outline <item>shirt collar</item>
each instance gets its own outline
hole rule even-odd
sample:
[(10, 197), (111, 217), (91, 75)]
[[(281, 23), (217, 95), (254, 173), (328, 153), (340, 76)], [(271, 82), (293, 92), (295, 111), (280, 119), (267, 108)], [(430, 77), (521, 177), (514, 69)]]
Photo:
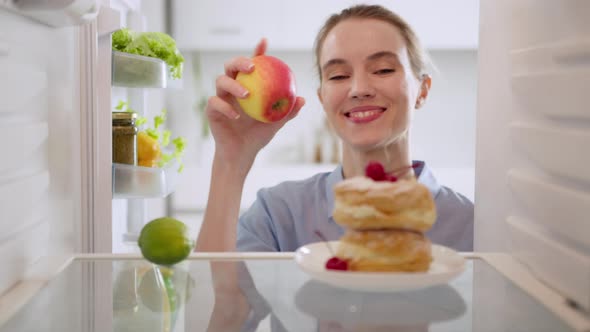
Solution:
[(441, 189), (441, 186), (436, 179), (430, 168), (426, 165), (424, 161), (413, 161), (419, 165), (415, 169), (417, 176), (418, 182), (426, 186), (429, 190), (435, 199)]
[[(418, 182), (426, 186), (429, 189), (434, 199), (440, 191), (441, 187), (431, 170), (427, 166), (424, 161), (414, 161), (412, 162), (418, 165), (415, 169), (415, 174), (416, 172)], [(325, 188), (328, 206), (328, 218), (333, 221), (332, 216), (334, 205), (334, 196), (333, 189), (334, 185), (343, 180), (343, 174), (342, 165), (338, 165), (334, 171), (328, 175)]]

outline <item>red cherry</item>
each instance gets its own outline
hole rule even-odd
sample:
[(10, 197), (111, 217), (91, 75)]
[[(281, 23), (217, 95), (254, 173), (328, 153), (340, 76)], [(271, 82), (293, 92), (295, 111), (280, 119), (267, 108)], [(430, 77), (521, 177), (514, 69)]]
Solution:
[(386, 178), (386, 180), (391, 182), (395, 182), (399, 179), (396, 176), (392, 175), (387, 175)]
[(332, 257), (327, 261), (325, 265), (326, 269), (331, 270), (339, 270), (344, 271), (348, 270), (348, 262), (345, 260), (341, 259), (337, 257)]
[(372, 161), (367, 164), (365, 171), (366, 176), (374, 180), (375, 181), (382, 181), (386, 180), (386, 174), (384, 168), (382, 164), (376, 161)]
[(405, 166), (397, 169), (387, 174), (382, 164), (377, 161), (371, 161), (366, 165), (365, 172), (366, 176), (376, 181), (383, 181), (396, 182), (399, 178), (394, 174), (398, 174), (403, 171), (410, 168), (415, 168), (419, 167), (422, 163), (416, 162), (409, 166)]
[(328, 249), (332, 256), (329, 260), (326, 261), (325, 265), (326, 269), (331, 270), (341, 270), (343, 271), (348, 270), (348, 262), (335, 256), (334, 257), (334, 252), (330, 246), (329, 243), (326, 238), (319, 230), (315, 230), (314, 233), (324, 241)]

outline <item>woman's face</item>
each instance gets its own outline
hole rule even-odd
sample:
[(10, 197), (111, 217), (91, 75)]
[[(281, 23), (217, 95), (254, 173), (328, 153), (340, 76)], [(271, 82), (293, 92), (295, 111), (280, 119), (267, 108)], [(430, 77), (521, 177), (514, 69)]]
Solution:
[(336, 25), (327, 35), (321, 48), (319, 63), (321, 67), (322, 81), (318, 94), (329, 121), (346, 146), (360, 150), (370, 150), (384, 146), (408, 135), (408, 129), (410, 124), (411, 112), (416, 106), (420, 83), (412, 72), (404, 40), (398, 28), (389, 23), (374, 19), (347, 19)]

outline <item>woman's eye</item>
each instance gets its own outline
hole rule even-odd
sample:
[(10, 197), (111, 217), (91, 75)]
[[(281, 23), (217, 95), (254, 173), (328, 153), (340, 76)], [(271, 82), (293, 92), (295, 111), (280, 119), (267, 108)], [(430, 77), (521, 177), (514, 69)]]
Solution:
[(387, 74), (395, 72), (395, 69), (389, 68), (386, 68), (378, 70), (374, 73), (379, 74)]
[(347, 78), (347, 76), (345, 75), (333, 75), (335, 76), (331, 76), (330, 75), (329, 80), (342, 80)]

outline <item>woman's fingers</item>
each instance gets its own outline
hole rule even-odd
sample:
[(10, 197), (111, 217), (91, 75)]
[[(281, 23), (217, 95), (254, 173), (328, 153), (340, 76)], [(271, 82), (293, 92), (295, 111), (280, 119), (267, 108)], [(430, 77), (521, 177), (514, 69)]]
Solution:
[[(214, 116), (215, 114), (220, 113), (226, 117), (230, 119), (236, 119), (240, 116), (231, 103), (218, 96), (213, 96), (208, 99), (207, 107), (206, 111), (210, 114)], [(300, 109), (304, 106), (305, 102), (304, 98), (300, 97), (297, 97), (293, 110), (289, 114), (282, 122), (286, 122), (292, 119), (299, 113)]]
[[(224, 64), (225, 72), (226, 75), (231, 78), (235, 78), (239, 72), (244, 72), (248, 73), (252, 71), (254, 67), (254, 65), (251, 58), (241, 56), (233, 59), (229, 61)], [(255, 48), (254, 56), (261, 55), (265, 54), (267, 47), (267, 42), (266, 38), (262, 38)]]
[(300, 97), (298, 96), (295, 103), (294, 110), (295, 110), (299, 111), (305, 104), (306, 101), (305, 100), (303, 97)]
[(254, 56), (262, 55), (265, 54), (267, 47), (267, 40), (266, 38), (262, 38), (260, 42), (257, 45), (254, 52)]
[(238, 57), (229, 61), (224, 64), (225, 74), (227, 76), (234, 79), (237, 76), (238, 72), (244, 72), (249, 73), (254, 69), (254, 65), (251, 59), (247, 57)]
[(289, 121), (296, 117), (298, 114), (300, 110), (304, 105), (306, 100), (302, 97), (297, 97), (293, 108), (289, 114), (278, 122), (276, 124), (280, 127), (281, 127)]
[(216, 95), (222, 98), (229, 96), (232, 96), (238, 98), (243, 98), (248, 97), (249, 91), (245, 88), (237, 81), (225, 75), (220, 75), (216, 80)]
[(218, 96), (211, 96), (208, 100), (206, 111), (209, 115), (214, 116), (220, 113), (226, 117), (230, 119), (235, 119), (239, 118), (239, 113), (234, 109), (232, 105), (223, 99)]
[(290, 112), (286, 118), (286, 121), (289, 121), (295, 117), (296, 117), (300, 110), (304, 105), (305, 103), (305, 99), (302, 97), (297, 97), (295, 104), (292, 111)]

